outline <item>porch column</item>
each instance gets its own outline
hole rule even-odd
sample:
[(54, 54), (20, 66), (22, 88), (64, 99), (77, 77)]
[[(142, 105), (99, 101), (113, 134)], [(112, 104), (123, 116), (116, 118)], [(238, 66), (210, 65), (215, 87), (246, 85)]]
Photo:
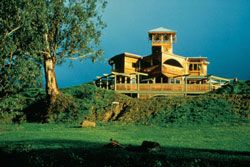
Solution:
[(114, 90), (116, 91), (117, 90), (116, 86), (117, 78), (116, 77), (118, 76), (114, 75)]
[(109, 84), (108, 79), (108, 75), (106, 78), (106, 88), (108, 91), (109, 87), (108, 89)]
[(185, 97), (187, 94), (187, 76), (185, 76)]
[(209, 91), (213, 90), (212, 89), (211, 77), (207, 77), (209, 78)]
[(127, 91), (127, 78), (126, 75), (124, 81), (125, 79), (125, 87)]
[(137, 98), (140, 98), (139, 89), (139, 80), (140, 82), (139, 77), (139, 73), (137, 73)]
[(100, 86), (98, 87), (102, 88), (102, 78), (100, 78), (100, 85), (99, 83)]

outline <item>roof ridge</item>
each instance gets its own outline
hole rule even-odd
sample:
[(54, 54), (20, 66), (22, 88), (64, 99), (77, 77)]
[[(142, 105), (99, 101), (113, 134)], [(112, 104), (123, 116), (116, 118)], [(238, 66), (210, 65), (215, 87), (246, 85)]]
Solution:
[(173, 30), (163, 27), (157, 27), (159, 28), (155, 28), (151, 30), (149, 30), (149, 34), (151, 32), (175, 32), (177, 31)]

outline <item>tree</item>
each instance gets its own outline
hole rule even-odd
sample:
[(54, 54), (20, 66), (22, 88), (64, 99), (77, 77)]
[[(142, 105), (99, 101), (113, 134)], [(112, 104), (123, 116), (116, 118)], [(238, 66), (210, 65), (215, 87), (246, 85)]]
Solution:
[(13, 8), (15, 1), (9, 1), (10, 5), (8, 6), (4, 1), (0, 2), (0, 97), (1, 97), (16, 93), (25, 89), (28, 88), (40, 87), (42, 82), (41, 76), (42, 76), (40, 63), (35, 59), (26, 53), (26, 55), (20, 48), (20, 43), (19, 38), (16, 37), (15, 32), (21, 28), (15, 25), (22, 20), (21, 16), (18, 16), (17, 8)]
[[(4, 40), (2, 41), (1, 49), (4, 50), (6, 38), (11, 37), (11, 41), (14, 45), (15, 51), (29, 56), (43, 65), (46, 83), (46, 91), (47, 97), (50, 103), (54, 103), (60, 92), (58, 88), (55, 72), (55, 65), (62, 63), (67, 59), (72, 60), (82, 60), (86, 58), (90, 58), (94, 61), (103, 54), (103, 51), (99, 48), (101, 32), (105, 26), (101, 14), (107, 3), (103, 0), (2, 0), (0, 3), (0, 33)], [(6, 52), (10, 54), (11, 50)]]

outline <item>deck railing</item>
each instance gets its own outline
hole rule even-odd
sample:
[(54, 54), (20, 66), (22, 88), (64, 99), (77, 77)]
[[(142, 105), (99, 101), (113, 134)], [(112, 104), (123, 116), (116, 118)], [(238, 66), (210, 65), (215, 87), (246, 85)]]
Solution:
[(210, 91), (210, 85), (208, 84), (167, 84), (169, 83), (163, 84), (141, 84), (143, 83), (138, 84), (134, 83), (136, 84), (116, 84), (115, 86), (115, 90), (119, 92), (119, 91), (124, 93), (128, 92), (126, 93), (141, 92), (139, 93), (148, 92), (160, 92), (165, 93), (163, 92), (188, 93), (203, 93)]

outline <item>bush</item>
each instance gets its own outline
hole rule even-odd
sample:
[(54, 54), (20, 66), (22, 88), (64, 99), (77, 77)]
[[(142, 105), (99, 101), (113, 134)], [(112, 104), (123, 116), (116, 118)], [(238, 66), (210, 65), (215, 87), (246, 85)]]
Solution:
[[(2, 98), (0, 102), (0, 116), (1, 122), (21, 121), (26, 120), (29, 122), (52, 122), (75, 123), (79, 124), (82, 120), (86, 118), (93, 121), (103, 121), (105, 115), (109, 112), (114, 111), (113, 116), (109, 121), (118, 121), (126, 123), (147, 124), (152, 124), (162, 126), (173, 124), (177, 125), (190, 124), (198, 124), (205, 123), (209, 124), (226, 123), (234, 123), (240, 122), (244, 119), (249, 121), (250, 115), (250, 95), (246, 94), (211, 94), (188, 97), (179, 96), (159, 97), (143, 100), (129, 97), (125, 95), (118, 94), (113, 91), (101, 89), (89, 84), (85, 84), (85, 85), (63, 89), (61, 95), (52, 106), (48, 106), (45, 94), (43, 90), (33, 89), (8, 97)], [(119, 102), (119, 107), (114, 109), (112, 105), (114, 101)], [(114, 110), (119, 111), (116, 114)]]
[(0, 99), (0, 122), (3, 123), (22, 122), (26, 120), (26, 117), (23, 111), (26, 108), (35, 101), (36, 101), (36, 98), (32, 98), (24, 94), (19, 93), (19, 94), (14, 95), (6, 97)]
[(175, 123), (179, 123), (183, 124), (188, 123), (211, 123), (209, 124), (224, 122), (230, 122), (237, 118), (236, 113), (235, 115), (232, 111), (231, 106), (226, 100), (222, 99), (213, 98), (205, 97), (206, 98), (200, 97), (202, 98), (192, 99), (184, 105), (176, 108), (171, 113), (166, 119), (166, 123), (170, 122)]
[(250, 94), (250, 80), (246, 80), (248, 81), (240, 81), (236, 83), (230, 83), (226, 85), (222, 86), (222, 87), (215, 91), (215, 93), (220, 94)]
[(65, 94), (61, 94), (63, 95), (58, 96), (56, 102), (49, 106), (48, 105), (47, 116), (47, 121), (49, 122), (53, 122), (57, 123), (62, 122), (64, 123), (69, 122), (73, 122), (78, 119), (79, 114), (78, 111), (79, 109), (74, 101), (73, 97)]

